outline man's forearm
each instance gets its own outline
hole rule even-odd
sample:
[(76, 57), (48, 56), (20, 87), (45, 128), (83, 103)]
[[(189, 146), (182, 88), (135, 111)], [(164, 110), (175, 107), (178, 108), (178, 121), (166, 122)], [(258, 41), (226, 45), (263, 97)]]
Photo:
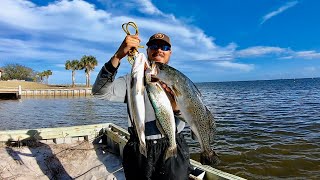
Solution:
[[(104, 90), (108, 85), (108, 84), (113, 82), (115, 77), (117, 73), (117, 70), (120, 64), (118, 60), (113, 58), (115, 57), (113, 56), (108, 62), (104, 64), (100, 71), (92, 88), (92, 91), (93, 95), (101, 95), (105, 93)], [(116, 65), (118, 66), (113, 66)]]
[(117, 53), (113, 56), (112, 56), (110, 60), (112, 65), (114, 65), (112, 66), (116, 68), (119, 67), (121, 58), (119, 57)]

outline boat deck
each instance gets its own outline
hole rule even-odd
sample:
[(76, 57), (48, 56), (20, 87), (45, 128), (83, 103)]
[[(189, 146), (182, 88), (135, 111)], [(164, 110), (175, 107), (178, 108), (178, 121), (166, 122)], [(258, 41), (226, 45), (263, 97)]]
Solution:
[[(127, 141), (129, 136), (128, 132), (120, 127), (110, 123), (100, 124), (78, 126), (58, 128), (50, 128), (22, 130), (0, 131), (0, 160), (0, 179), (94, 179), (116, 179), (120, 180), (125, 179), (122, 167), (121, 159), (123, 149)], [(195, 178), (207, 180), (218, 179), (230, 179), (243, 180), (243, 178), (230, 174), (208, 166), (202, 165), (198, 161), (191, 160), (191, 164), (200, 172)]]
[(104, 146), (96, 145), (86, 141), (67, 144), (47, 144), (39, 142), (31, 145), (19, 147), (12, 147), (8, 146), (0, 148), (0, 179), (29, 179), (38, 179), (42, 180), (49, 179), (81, 179), (85, 180), (90, 179), (106, 179), (111, 180), (116, 179), (121, 180), (125, 180), (124, 173), (122, 167), (121, 159), (116, 155), (108, 152)]

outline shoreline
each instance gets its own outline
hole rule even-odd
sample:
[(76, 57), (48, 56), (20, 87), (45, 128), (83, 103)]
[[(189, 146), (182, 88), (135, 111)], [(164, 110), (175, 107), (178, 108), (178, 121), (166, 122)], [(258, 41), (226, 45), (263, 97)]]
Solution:
[(36, 90), (57, 89), (67, 89), (72, 90), (83, 89), (87, 89), (92, 88), (91, 86), (89, 87), (83, 86), (85, 85), (79, 86), (71, 87), (71, 85), (60, 85), (46, 84), (35, 82), (24, 81), (16, 80), (12, 80), (10, 81), (0, 81), (0, 89), (11, 89), (18, 88), (19, 84), (21, 86), (22, 90)]
[(92, 95), (92, 91), (91, 88), (87, 88), (71, 89), (67, 89), (63, 88), (65, 89), (34, 89), (32, 90), (28, 89), (22, 90), (21, 95), (24, 96), (67, 96), (65, 97), (71, 96), (75, 97), (76, 96), (90, 96)]
[(31, 82), (15, 80), (13, 81), (0, 81), (0, 99), (20, 99), (22, 95), (23, 96), (54, 96), (52, 97), (59, 96), (73, 97), (80, 96), (91, 96), (92, 92), (91, 87), (87, 87), (83, 86), (73, 87), (66, 85), (56, 85), (44, 84), (35, 82)]

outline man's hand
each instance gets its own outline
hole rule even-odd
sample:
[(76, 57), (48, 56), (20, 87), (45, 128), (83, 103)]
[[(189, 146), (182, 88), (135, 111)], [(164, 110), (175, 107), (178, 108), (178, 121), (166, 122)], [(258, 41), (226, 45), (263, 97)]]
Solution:
[(127, 55), (130, 49), (134, 48), (138, 48), (139, 45), (141, 41), (138, 36), (139, 35), (127, 35), (120, 46), (115, 55), (117, 58), (121, 59)]
[(127, 35), (121, 44), (114, 56), (112, 57), (111, 62), (114, 67), (117, 67), (119, 64), (121, 59), (127, 55), (130, 49), (134, 48), (138, 48), (139, 44), (140, 44), (141, 40), (140, 40), (138, 35)]
[(181, 114), (177, 104), (175, 98), (174, 92), (172, 91), (170, 87), (166, 86), (168, 85), (163, 82), (159, 81), (163, 89), (165, 90), (169, 100), (170, 100), (171, 105), (174, 113), (175, 115), (179, 115)]

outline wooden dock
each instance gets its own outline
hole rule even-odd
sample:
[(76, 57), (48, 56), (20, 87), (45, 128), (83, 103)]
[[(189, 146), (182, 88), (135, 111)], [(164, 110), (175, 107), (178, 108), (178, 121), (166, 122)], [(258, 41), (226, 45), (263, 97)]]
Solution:
[(61, 96), (70, 97), (91, 96), (92, 92), (91, 88), (71, 89), (64, 88), (58, 89), (22, 89), (20, 85), (19, 87), (15, 88), (12, 88), (0, 89), (0, 99), (21, 99), (22, 96), (26, 97), (35, 96), (54, 96), (52, 97)]
[(21, 86), (19, 86), (16, 88), (0, 89), (0, 99), (21, 99), (22, 91)]
[(90, 96), (92, 92), (91, 88), (83, 88), (81, 89), (31, 89), (33, 90), (29, 89), (22, 90), (22, 96), (60, 96), (72, 97), (81, 96)]

